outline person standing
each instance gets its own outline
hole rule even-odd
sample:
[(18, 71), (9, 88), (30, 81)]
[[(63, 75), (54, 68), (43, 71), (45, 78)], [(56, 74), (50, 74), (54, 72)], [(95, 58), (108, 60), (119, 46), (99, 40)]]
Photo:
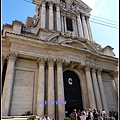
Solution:
[(85, 112), (81, 112), (81, 117), (80, 115), (81, 120), (86, 120), (86, 117), (84, 113)]
[(94, 120), (98, 120), (98, 113), (96, 109), (93, 109), (93, 118)]
[(82, 120), (80, 118), (81, 114), (81, 110), (79, 109), (77, 113), (77, 119), (80, 120)]
[(71, 120), (78, 120), (77, 117), (76, 109), (74, 109), (71, 115)]

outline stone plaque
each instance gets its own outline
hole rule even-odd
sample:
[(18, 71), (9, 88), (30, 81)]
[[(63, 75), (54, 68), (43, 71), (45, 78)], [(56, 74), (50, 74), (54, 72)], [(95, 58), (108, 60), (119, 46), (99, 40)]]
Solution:
[(11, 110), (10, 115), (21, 115), (28, 111), (31, 111), (32, 113), (33, 107), (33, 89), (34, 81), (35, 77), (34, 72), (30, 71), (16, 70), (15, 77), (14, 85), (13, 90), (12, 99), (11, 106)]

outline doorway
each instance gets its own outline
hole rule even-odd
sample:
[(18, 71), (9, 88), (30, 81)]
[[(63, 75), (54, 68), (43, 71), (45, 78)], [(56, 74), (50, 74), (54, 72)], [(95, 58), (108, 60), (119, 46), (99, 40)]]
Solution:
[(64, 87), (65, 101), (67, 101), (66, 106), (65, 104), (65, 109), (66, 117), (69, 117), (70, 115), (73, 111), (73, 109), (79, 110), (77, 109), (83, 110), (82, 98), (81, 91), (80, 82), (79, 78), (76, 73), (75, 73), (72, 71), (68, 70), (64, 72), (63, 73)]

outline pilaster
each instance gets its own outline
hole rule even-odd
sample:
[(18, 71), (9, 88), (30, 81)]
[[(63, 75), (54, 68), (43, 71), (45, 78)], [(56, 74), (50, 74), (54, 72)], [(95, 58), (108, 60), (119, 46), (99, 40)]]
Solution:
[(92, 76), (94, 89), (96, 101), (97, 110), (102, 110), (102, 104), (100, 95), (99, 88), (96, 75), (96, 70), (93, 66), (92, 71)]
[(61, 31), (61, 21), (60, 12), (60, 8), (59, 4), (56, 4), (56, 29), (57, 31)]
[(78, 32), (78, 36), (81, 37), (83, 37), (83, 30), (81, 21), (80, 14), (78, 14), (77, 19)]
[(49, 7), (49, 30), (53, 30), (53, 2), (51, 1), (48, 3)]
[[(64, 90), (63, 77), (63, 66), (62, 68), (63, 60), (61, 59), (57, 59), (56, 63), (57, 67), (57, 100), (60, 101), (60, 100), (64, 101)], [(58, 107), (58, 116), (57, 120), (63, 120), (65, 117), (65, 104), (58, 104), (57, 107), (58, 105), (57, 109)]]
[(46, 1), (44, 0), (42, 1), (41, 10), (41, 15), (40, 20), (41, 24), (41, 28), (45, 29), (45, 25), (46, 17)]
[(90, 107), (92, 109), (96, 108), (95, 98), (93, 88), (92, 81), (90, 73), (90, 66), (88, 65), (85, 66), (85, 71), (87, 82), (88, 94)]
[(88, 30), (89, 40), (92, 41), (93, 41), (92, 31), (90, 26), (89, 17), (90, 16), (86, 16), (86, 21)]
[(107, 103), (104, 91), (103, 83), (101, 73), (102, 69), (100, 68), (97, 69), (97, 74), (99, 86), (100, 90), (101, 96), (103, 107), (106, 112), (107, 115), (109, 115), (108, 106), (107, 108)]
[(12, 96), (13, 83), (14, 77), (14, 67), (16, 59), (18, 55), (18, 53), (10, 52), (8, 56), (8, 62), (6, 74), (5, 79), (3, 91), (2, 98), (2, 116), (8, 116), (10, 113), (10, 108)]
[[(38, 58), (37, 61), (38, 66), (39, 64), (39, 68), (38, 72), (39, 70), (38, 75), (38, 82), (37, 86), (38, 84), (37, 89), (37, 101), (39, 101), (39, 103), (41, 102), (44, 103), (45, 99), (44, 101), (45, 91), (44, 92), (45, 81), (45, 75), (44, 77), (45, 73), (45, 66), (44, 68), (45, 64), (45, 60), (46, 62), (45, 58)], [(36, 109), (37, 115), (44, 115), (44, 104), (43, 104), (37, 104), (37, 111)]]
[(49, 57), (47, 61), (48, 65), (48, 92), (47, 99), (48, 97), (47, 103), (48, 101), (47, 112), (50, 117), (51, 116), (54, 120), (55, 118), (55, 103), (53, 102), (55, 102), (54, 87), (54, 59), (50, 58)]
[(82, 18), (83, 30), (85, 39), (89, 39), (88, 31), (87, 26), (85, 19), (85, 14), (82, 13)]

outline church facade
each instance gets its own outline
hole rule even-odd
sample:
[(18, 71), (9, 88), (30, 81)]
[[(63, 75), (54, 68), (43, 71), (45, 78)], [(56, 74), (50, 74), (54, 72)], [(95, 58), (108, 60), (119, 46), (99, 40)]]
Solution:
[(92, 32), (89, 21), (91, 8), (84, 3), (80, 0), (33, 0), (33, 4), (36, 4), (35, 14), (32, 18), (28, 17), (25, 24), (17, 20), (13, 21), (12, 25), (6, 24), (3, 26), (2, 35), (2, 116), (10, 116), (21, 115), (30, 110), (34, 115), (42, 116), (47, 115), (57, 120), (62, 120), (71, 113), (74, 108), (83, 110), (84, 109), (93, 109), (102, 110), (103, 107), (109, 116), (109, 111), (118, 111), (118, 58), (114, 57), (113, 48), (109, 45), (103, 48), (93, 40)]

